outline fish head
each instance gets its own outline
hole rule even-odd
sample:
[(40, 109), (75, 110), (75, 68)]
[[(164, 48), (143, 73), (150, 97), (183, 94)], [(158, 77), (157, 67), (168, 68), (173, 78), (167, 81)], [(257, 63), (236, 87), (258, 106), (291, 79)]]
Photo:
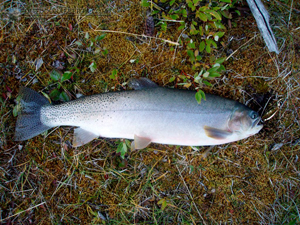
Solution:
[(228, 123), (228, 129), (232, 132), (233, 132), (237, 133), (240, 138), (245, 138), (253, 135), (257, 133), (262, 129), (263, 125), (261, 124), (262, 120), (258, 113), (243, 105), (238, 105), (233, 112), (230, 117)]

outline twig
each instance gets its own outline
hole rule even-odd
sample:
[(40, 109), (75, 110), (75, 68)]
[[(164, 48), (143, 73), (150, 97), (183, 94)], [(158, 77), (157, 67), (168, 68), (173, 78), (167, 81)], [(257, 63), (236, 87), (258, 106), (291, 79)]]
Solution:
[(10, 218), (18, 215), (22, 213), (33, 209), (40, 206), (41, 205), (45, 204), (47, 202), (43, 202), (35, 206), (29, 208), (25, 210), (19, 212), (13, 215), (12, 215), (0, 220), (0, 222), (2, 222)]
[(290, 23), (291, 16), (292, 14), (293, 4), (293, 0), (292, 0), (290, 8), (290, 11), (289, 18), (287, 26), (289, 27)]
[(241, 48), (245, 45), (249, 43), (248, 42), (252, 41), (252, 39), (253, 39), (258, 35), (256, 35), (254, 36), (242, 45), (232, 53), (226, 58), (226, 61), (230, 58)]
[(96, 32), (112, 33), (116, 33), (129, 35), (139, 37), (144, 37), (160, 40), (168, 43), (174, 45), (179, 45), (179, 43), (178, 42), (174, 42), (169, 40), (164, 39), (150, 36), (137, 34), (125, 32), (120, 31), (106, 30), (92, 30)]
[(206, 223), (201, 214), (195, 203), (193, 199), (193, 197), (190, 191), (189, 190), (189, 189), (185, 181), (184, 182), (184, 178), (183, 178), (181, 173), (177, 165), (176, 166), (176, 167), (183, 182), (188, 192), (194, 206), (198, 214), (202, 220), (204, 225), (206, 225)]
[[(176, 46), (174, 52), (173, 56), (172, 67), (174, 64), (175, 57), (177, 49), (177, 48)], [(184, 32), (187, 28), (185, 27), (181, 33), (180, 34), (177, 40), (177, 44), (179, 42), (180, 38)]]

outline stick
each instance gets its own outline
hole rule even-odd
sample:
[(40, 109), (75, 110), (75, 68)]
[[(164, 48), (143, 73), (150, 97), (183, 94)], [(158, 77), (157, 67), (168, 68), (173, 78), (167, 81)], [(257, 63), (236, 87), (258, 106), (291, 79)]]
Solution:
[(262, 0), (247, 0), (247, 2), (254, 17), (261, 34), (270, 52), (274, 52), (278, 54), (279, 54), (279, 50), (278, 49), (276, 40), (269, 23), (269, 16), (268, 12), (265, 8), (261, 1)]

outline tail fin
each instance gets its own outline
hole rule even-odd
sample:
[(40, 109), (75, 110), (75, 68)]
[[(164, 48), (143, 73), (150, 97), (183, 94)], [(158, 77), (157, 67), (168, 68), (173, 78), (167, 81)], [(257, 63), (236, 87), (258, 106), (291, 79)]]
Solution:
[(15, 131), (15, 141), (21, 141), (29, 139), (42, 133), (51, 128), (51, 127), (45, 125), (41, 122), (40, 118), (41, 106), (49, 104), (49, 101), (44, 97), (35, 91), (25, 87), (20, 87), (19, 93), (20, 99), (20, 103), (21, 109), (17, 119)]

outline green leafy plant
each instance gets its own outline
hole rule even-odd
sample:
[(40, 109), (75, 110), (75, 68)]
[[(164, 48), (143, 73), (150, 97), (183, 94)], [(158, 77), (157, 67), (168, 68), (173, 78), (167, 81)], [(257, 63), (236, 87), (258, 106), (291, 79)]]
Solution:
[(126, 140), (124, 140), (120, 142), (117, 148), (117, 151), (116, 152), (121, 154), (120, 156), (123, 160), (125, 157), (126, 152), (127, 154), (128, 148), (130, 148), (130, 141)]
[(62, 75), (59, 71), (53, 70), (50, 73), (50, 79), (57, 83), (57, 87), (50, 92), (50, 98), (54, 100), (55, 101), (61, 100), (62, 101), (69, 101), (70, 99), (68, 95), (64, 90), (64, 81), (71, 79), (73, 75), (73, 73), (69, 71), (65, 71)]
[[(105, 56), (108, 54), (108, 50), (104, 47), (102, 48), (100, 45), (100, 41), (104, 39), (106, 35), (106, 33), (104, 33), (95, 37), (90, 37), (89, 33), (87, 32), (86, 32), (82, 41), (76, 41), (75, 43), (78, 47), (80, 50), (84, 50), (85, 53), (90, 53), (94, 55), (102, 54), (100, 55)], [(97, 66), (94, 60), (90, 62), (88, 68), (89, 66), (90, 71), (94, 73), (96, 71), (97, 67)]]
[(91, 52), (95, 54), (99, 54), (100, 53), (104, 56), (106, 56), (108, 54), (108, 50), (105, 48), (101, 48), (99, 44), (99, 42), (105, 38), (106, 34), (107, 33), (104, 33), (93, 38), (92, 36), (91, 38), (88, 32), (86, 32), (82, 41), (76, 41), (75, 43), (78, 47), (83, 48), (89, 52)]
[[(50, 98), (55, 101), (61, 100), (59, 101), (69, 101), (70, 99), (67, 93), (68, 88), (65, 86), (67, 80), (73, 80), (75, 74), (80, 74), (79, 64), (82, 63), (83, 59), (88, 57), (83, 56), (81, 61), (77, 60), (74, 64), (76, 64), (72, 67), (68, 67), (68, 71), (62, 72), (53, 69), (50, 73), (50, 77), (52, 81), (56, 83), (56, 88), (51, 91), (50, 95), (45, 97)], [(100, 47), (99, 42), (104, 39), (106, 35), (105, 33), (95, 37), (90, 37), (89, 33), (86, 32), (82, 41), (77, 41), (74, 43), (78, 46), (79, 50), (83, 50), (87, 54), (102, 54), (102, 56), (106, 56), (108, 53), (108, 49)], [(97, 67), (94, 58), (86, 63), (88, 63), (88, 69), (93, 73), (96, 71)]]
[[(215, 52), (218, 47), (218, 44), (225, 33), (225, 27), (222, 23), (222, 18), (232, 19), (232, 16), (229, 10), (233, 8), (237, 0), (173, 0), (169, 1), (165, 0), (157, 1), (160, 6), (154, 7), (159, 10), (152, 10), (152, 14), (156, 16), (159, 20), (157, 24), (160, 28), (160, 32), (165, 32), (168, 27), (168, 23), (173, 23), (177, 24), (177, 29), (184, 34), (185, 38), (180, 38), (179, 43), (185, 47), (185, 50), (189, 60), (195, 73), (193, 82), (198, 83), (200, 87), (203, 85), (211, 86), (210, 80), (221, 75), (225, 68), (222, 64), (225, 60), (224, 58), (216, 59), (207, 64), (205, 59)], [(195, 97), (200, 104), (201, 99), (205, 99), (205, 93), (199, 90), (198, 91)], [(149, 7), (150, 3), (144, 0), (142, 2), (142, 6)]]

